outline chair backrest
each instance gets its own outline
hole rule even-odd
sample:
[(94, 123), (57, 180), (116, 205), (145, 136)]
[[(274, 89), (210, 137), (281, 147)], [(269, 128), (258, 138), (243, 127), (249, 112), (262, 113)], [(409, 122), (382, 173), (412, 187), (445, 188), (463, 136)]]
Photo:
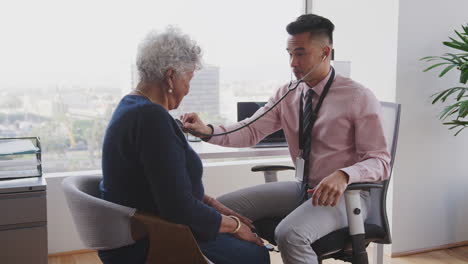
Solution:
[(102, 178), (101, 176), (73, 176), (65, 179), (62, 183), (63, 190), (75, 224), (80, 237), (86, 247), (97, 250), (117, 248), (135, 243), (131, 234), (131, 225), (130, 218), (135, 214), (136, 209), (123, 206), (100, 199), (99, 185)]
[[(390, 168), (390, 177), (392, 174), (392, 170), (395, 158), (399, 128), (401, 104), (386, 102), (381, 102), (381, 114), (384, 133), (385, 134), (388, 151), (391, 155)], [(391, 243), (391, 238), (386, 209), (386, 199), (390, 178), (389, 178), (382, 182), (384, 188), (380, 189), (371, 189), (371, 207), (366, 223), (375, 224), (383, 228), (386, 234), (385, 239), (375, 242), (387, 244)]]

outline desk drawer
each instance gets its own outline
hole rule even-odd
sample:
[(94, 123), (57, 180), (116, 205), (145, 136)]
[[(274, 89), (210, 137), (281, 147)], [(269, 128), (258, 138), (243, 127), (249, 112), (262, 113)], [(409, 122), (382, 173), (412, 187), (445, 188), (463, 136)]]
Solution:
[(46, 205), (46, 191), (39, 191), (37, 192), (27, 192), (21, 193), (1, 194), (0, 197), (0, 225), (7, 225), (24, 223), (33, 222), (37, 222), (46, 221), (47, 216)]
[(47, 231), (46, 226), (37, 226), (39, 227), (24, 228), (2, 231), (0, 231), (0, 263), (5, 264), (47, 264), (48, 259), (47, 258)]

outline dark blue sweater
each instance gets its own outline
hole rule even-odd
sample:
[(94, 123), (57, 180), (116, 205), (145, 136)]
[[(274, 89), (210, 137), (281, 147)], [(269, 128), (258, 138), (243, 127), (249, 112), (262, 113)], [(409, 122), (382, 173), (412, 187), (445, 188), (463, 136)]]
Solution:
[(221, 215), (212, 208), (203, 203), (204, 190), (201, 178), (203, 170), (202, 164), (198, 156), (189, 145), (182, 132), (174, 120), (163, 107), (150, 101), (144, 97), (135, 95), (127, 95), (121, 100), (113, 114), (104, 137), (102, 162), (103, 180), (101, 184), (102, 197), (106, 200), (146, 212), (156, 214), (169, 221), (189, 226), (197, 240), (204, 241), (214, 240), (217, 236), (221, 221)]

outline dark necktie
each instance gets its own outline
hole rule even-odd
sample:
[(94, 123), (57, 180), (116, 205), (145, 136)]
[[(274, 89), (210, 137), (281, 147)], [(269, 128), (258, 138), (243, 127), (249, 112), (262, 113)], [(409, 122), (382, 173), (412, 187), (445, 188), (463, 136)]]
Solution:
[(311, 89), (309, 89), (306, 94), (305, 99), (305, 106), (303, 110), (303, 139), (304, 145), (302, 146), (303, 150), (303, 158), (305, 161), (304, 171), (303, 178), (304, 191), (307, 198), (308, 181), (309, 167), (309, 156), (311, 149), (311, 129), (313, 121), (313, 115), (314, 115), (313, 111), (312, 98), (315, 92)]
[(304, 149), (305, 150), (309, 149), (308, 150), (310, 153), (310, 144), (312, 120), (313, 112), (312, 98), (315, 92), (311, 89), (309, 89), (306, 94), (305, 101), (305, 106), (303, 110), (304, 111), (303, 116), (304, 116), (303, 123)]

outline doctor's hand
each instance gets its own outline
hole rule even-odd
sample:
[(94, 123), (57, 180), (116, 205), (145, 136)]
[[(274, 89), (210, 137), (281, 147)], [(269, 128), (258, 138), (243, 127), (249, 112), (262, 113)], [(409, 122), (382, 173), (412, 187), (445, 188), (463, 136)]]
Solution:
[[(196, 113), (188, 113), (183, 115), (180, 117), (184, 128), (186, 128), (199, 132), (207, 134), (212, 134), (213, 132), (211, 128), (203, 123), (203, 122)], [(191, 133), (192, 135), (202, 138), (205, 137), (195, 133)], [(189, 132), (187, 131), (183, 130), (185, 131), (183, 132)]]
[(313, 193), (312, 198), (312, 205), (315, 206), (319, 205), (322, 206), (334, 206), (338, 203), (340, 199), (347, 187), (349, 179), (348, 175), (342, 171), (337, 170), (333, 173), (325, 178), (314, 188), (308, 191), (308, 193)]

